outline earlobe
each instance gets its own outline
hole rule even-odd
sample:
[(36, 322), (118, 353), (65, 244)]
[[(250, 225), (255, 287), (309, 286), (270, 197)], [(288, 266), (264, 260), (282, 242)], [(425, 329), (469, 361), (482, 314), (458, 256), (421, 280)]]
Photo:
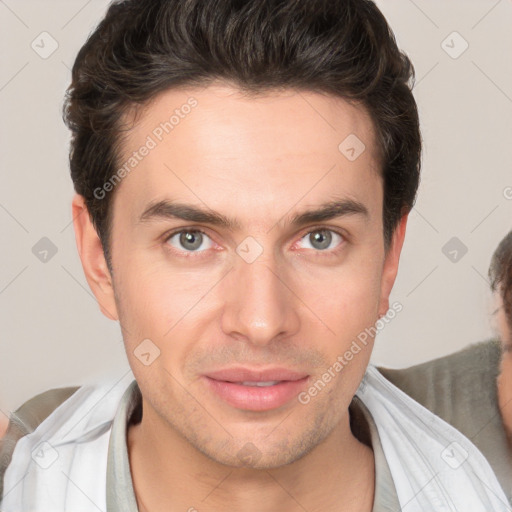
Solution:
[(112, 320), (118, 320), (118, 317), (111, 275), (106, 262), (101, 242), (92, 222), (83, 196), (75, 194), (72, 201), (72, 212), (74, 229), (77, 248), (81, 261), (85, 276), (90, 287), (98, 302), (101, 312), (108, 318)]
[(393, 287), (398, 272), (399, 260), (404, 241), (408, 216), (408, 214), (402, 216), (399, 223), (395, 229), (384, 263), (381, 285), (381, 296), (379, 306), (379, 318), (385, 315), (389, 308), (389, 296)]

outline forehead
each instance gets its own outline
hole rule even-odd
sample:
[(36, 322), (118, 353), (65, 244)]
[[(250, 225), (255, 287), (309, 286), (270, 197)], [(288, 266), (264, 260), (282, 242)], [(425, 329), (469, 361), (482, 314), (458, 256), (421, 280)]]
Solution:
[[(130, 207), (134, 217), (150, 202), (166, 196), (215, 208), (215, 204), (250, 205), (259, 197), (260, 214), (265, 214), (280, 204), (291, 207), (304, 197), (304, 201), (312, 204), (332, 193), (342, 192), (354, 199), (374, 204), (376, 209), (381, 208), (375, 191), (382, 188), (373, 123), (364, 108), (335, 97), (313, 92), (289, 90), (249, 96), (228, 85), (216, 84), (207, 87), (169, 90), (152, 99), (138, 115), (132, 128), (125, 134), (119, 164), (126, 169), (114, 200)], [(246, 209), (245, 213), (250, 217), (251, 211)]]

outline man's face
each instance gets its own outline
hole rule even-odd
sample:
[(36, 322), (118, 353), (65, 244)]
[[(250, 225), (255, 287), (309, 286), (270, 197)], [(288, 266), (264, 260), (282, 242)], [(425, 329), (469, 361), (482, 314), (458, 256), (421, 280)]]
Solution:
[[(229, 86), (213, 85), (202, 89), (169, 91), (156, 98), (143, 113), (124, 143), (123, 163), (151, 138), (156, 144), (118, 186), (113, 203), (112, 255), (115, 302), (105, 295), (99, 301), (120, 320), (129, 361), (143, 395), (145, 419), (161, 431), (175, 432), (213, 460), (236, 467), (249, 463), (240, 456), (251, 452), (253, 467), (277, 467), (301, 458), (331, 434), (338, 424), (348, 425), (348, 406), (362, 378), (370, 356), (372, 340), (360, 352), (304, 405), (296, 397), (299, 391), (308, 391), (351, 345), (356, 337), (386, 312), (405, 230), (405, 217), (386, 258), (383, 240), (383, 186), (379, 171), (372, 123), (365, 111), (342, 100), (313, 93), (290, 91), (258, 98), (244, 98)], [(230, 226), (142, 213), (161, 200), (218, 213), (237, 224)], [(287, 376), (252, 378), (237, 373), (211, 378), (214, 372), (236, 368), (255, 371), (279, 368), (292, 371), (300, 382), (285, 382), (267, 387), (244, 386), (220, 381), (289, 380)], [(336, 218), (292, 224), (294, 216), (320, 208), (328, 202), (345, 202), (352, 208)], [(157, 128), (193, 97), (197, 102), (167, 134)]]

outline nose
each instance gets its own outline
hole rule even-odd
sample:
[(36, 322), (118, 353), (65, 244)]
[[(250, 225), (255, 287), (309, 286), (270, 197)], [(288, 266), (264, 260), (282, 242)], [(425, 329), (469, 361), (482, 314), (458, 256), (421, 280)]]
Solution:
[(225, 302), (222, 317), (222, 328), (225, 333), (233, 337), (244, 339), (253, 345), (262, 346), (269, 344), (278, 337), (284, 337), (296, 333), (299, 327), (299, 322), (297, 298), (293, 293), (293, 289), (286, 273), (273, 262), (271, 258), (260, 257), (252, 263), (248, 263), (241, 259), (236, 262), (234, 268), (223, 282)]

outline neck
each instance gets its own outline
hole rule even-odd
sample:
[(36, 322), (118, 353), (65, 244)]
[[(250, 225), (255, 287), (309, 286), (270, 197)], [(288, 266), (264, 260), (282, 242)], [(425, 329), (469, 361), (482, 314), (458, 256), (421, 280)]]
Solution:
[(368, 512), (372, 510), (374, 491), (374, 459), (372, 450), (357, 440), (350, 430), (348, 412), (329, 436), (306, 455), (287, 465), (269, 469), (238, 468), (224, 465), (206, 456), (170, 427), (144, 402), (144, 414), (141, 423), (129, 427), (127, 435), (128, 450), (133, 483), (140, 510), (144, 512), (156, 512), (162, 510), (172, 510), (221, 512), (227, 510), (243, 510), (247, 512), (268, 512), (278, 510), (286, 512), (304, 511), (313, 512), (321, 511)]

